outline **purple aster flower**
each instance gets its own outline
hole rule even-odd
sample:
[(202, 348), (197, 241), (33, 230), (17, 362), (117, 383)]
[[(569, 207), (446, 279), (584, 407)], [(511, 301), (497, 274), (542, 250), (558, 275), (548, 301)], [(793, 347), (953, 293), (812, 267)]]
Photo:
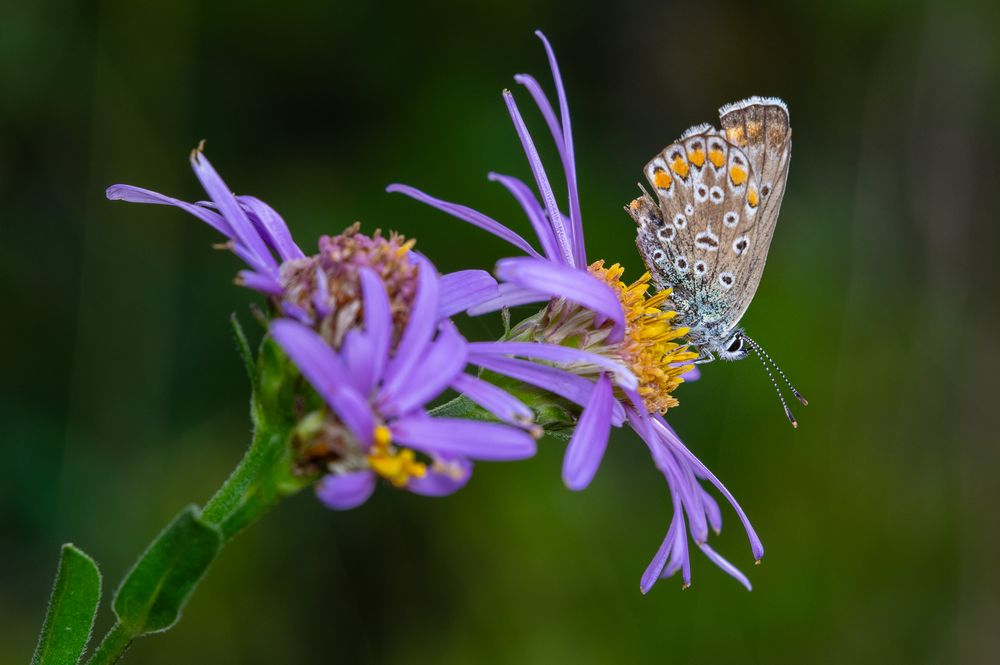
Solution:
[[(568, 106), (554, 52), (542, 33), (536, 32), (545, 47), (555, 84), (559, 106), (558, 116), (537, 81), (528, 74), (517, 75), (514, 80), (527, 89), (544, 118), (559, 155), (568, 190), (567, 215), (561, 211), (545, 169), (510, 91), (504, 90), (504, 100), (525, 153), (540, 196), (516, 177), (491, 173), (488, 177), (504, 186), (522, 207), (539, 242), (540, 252), (514, 230), (471, 208), (441, 200), (406, 185), (391, 185), (387, 191), (402, 193), (479, 227), (509, 242), (527, 255), (499, 260), (495, 272), (502, 282), (498, 293), (469, 307), (470, 315), (536, 302), (547, 303), (541, 311), (516, 325), (493, 350), (549, 362), (540, 364), (514, 358), (489, 358), (481, 366), (549, 390), (582, 406), (564, 458), (563, 480), (570, 489), (584, 489), (595, 475), (605, 451), (611, 426), (621, 424), (621, 415), (644, 440), (670, 488), (674, 512), (666, 540), (641, 581), (644, 594), (656, 580), (682, 570), (685, 586), (691, 582), (687, 541), (689, 535), (710, 560), (749, 588), (748, 579), (707, 545), (708, 528), (721, 529), (721, 511), (712, 497), (700, 485), (706, 479), (727, 498), (744, 523), (755, 559), (762, 557), (764, 549), (741, 507), (716, 477), (686, 448), (661, 415), (677, 404), (671, 392), (687, 378), (694, 380), (699, 374), (688, 362), (696, 356), (681, 342), (688, 329), (671, 325), (676, 313), (664, 310), (669, 290), (647, 297), (649, 274), (628, 285), (620, 280), (623, 270), (616, 264), (606, 268), (603, 261), (587, 264)], [(631, 375), (611, 374), (600, 363), (532, 356), (530, 346), (541, 343), (577, 349), (627, 367)], [(622, 383), (621, 375), (637, 380)]]

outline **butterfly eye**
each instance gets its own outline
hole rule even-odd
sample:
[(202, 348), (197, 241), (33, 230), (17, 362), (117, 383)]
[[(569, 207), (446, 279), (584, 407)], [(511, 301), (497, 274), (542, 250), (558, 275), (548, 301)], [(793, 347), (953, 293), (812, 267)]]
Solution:
[(735, 336), (730, 344), (726, 350), (731, 353), (736, 353), (740, 351), (743, 347), (743, 340), (741, 336)]

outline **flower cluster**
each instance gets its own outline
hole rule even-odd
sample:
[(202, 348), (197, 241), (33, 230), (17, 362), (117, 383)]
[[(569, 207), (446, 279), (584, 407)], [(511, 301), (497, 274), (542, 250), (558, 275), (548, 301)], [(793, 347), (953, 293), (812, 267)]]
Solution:
[[(749, 587), (747, 578), (708, 546), (709, 529), (721, 529), (721, 510), (701, 483), (709, 482), (731, 503), (745, 527), (756, 559), (764, 551), (743, 510), (717, 478), (688, 450), (662, 416), (678, 404), (673, 392), (683, 381), (698, 376), (690, 362), (695, 356), (682, 341), (688, 330), (673, 324), (675, 313), (664, 309), (669, 292), (650, 294), (648, 273), (626, 285), (621, 265), (587, 261), (568, 105), (554, 53), (545, 37), (538, 32), (548, 56), (558, 97), (558, 115), (536, 79), (524, 74), (516, 76), (541, 111), (559, 155), (568, 195), (564, 213), (511, 91), (502, 94), (539, 192), (512, 175), (489, 174), (520, 203), (541, 250), (509, 227), (472, 208), (441, 200), (404, 184), (388, 187), (501, 237), (526, 255), (501, 259), (492, 272), (470, 269), (440, 276), (429, 259), (414, 251), (414, 242), (393, 233), (364, 235), (357, 224), (319, 241), (317, 253), (307, 256), (295, 243), (284, 221), (272, 208), (254, 197), (233, 195), (198, 147), (190, 162), (210, 201), (190, 203), (137, 187), (116, 184), (106, 191), (109, 199), (177, 206), (224, 234), (227, 247), (247, 265), (236, 281), (265, 295), (270, 301), (269, 333), (312, 388), (304, 402), (320, 406), (300, 415), (293, 444), (299, 472), (317, 474), (316, 494), (330, 508), (347, 509), (365, 502), (381, 478), (386, 484), (424, 495), (449, 495), (469, 481), (473, 460), (514, 460), (531, 456), (541, 432), (534, 418), (542, 411), (536, 399), (530, 409), (520, 397), (544, 395), (543, 404), (557, 404), (571, 432), (563, 463), (563, 482), (574, 491), (588, 487), (602, 461), (612, 427), (630, 426), (646, 444), (669, 489), (674, 511), (663, 543), (641, 580), (644, 593), (659, 579), (681, 571), (685, 586), (690, 583), (689, 536), (714, 563)], [(537, 302), (540, 311), (514, 325), (499, 342), (467, 342), (449, 318), (462, 311), (477, 315)], [(478, 417), (454, 417), (471, 411), (430, 405), (450, 390), (460, 396), (449, 405), (476, 405)]]

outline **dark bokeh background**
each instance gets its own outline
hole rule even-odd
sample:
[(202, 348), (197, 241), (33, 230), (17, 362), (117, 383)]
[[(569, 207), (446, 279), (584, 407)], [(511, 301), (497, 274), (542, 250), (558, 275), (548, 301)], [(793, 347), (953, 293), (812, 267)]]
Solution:
[[(382, 490), (363, 508), (346, 514), (324, 511), (307, 492), (282, 505), (224, 551), (175, 630), (135, 644), (129, 663), (808, 662), (994, 663), (1000, 646), (997, 372), (998, 116), (1000, 61), (997, 9), (950, 3), (648, 3), (599, 7), (578, 3), (327, 3), (71, 2), (5, 3), (0, 19), (0, 295), (3, 305), (0, 431), (0, 663), (26, 662), (33, 648), (61, 542), (73, 541), (100, 561), (109, 591), (147, 541), (183, 504), (207, 499), (238, 459), (248, 436), (247, 387), (226, 326), (229, 312), (246, 313), (255, 296), (230, 284), (239, 261), (209, 248), (212, 232), (176, 210), (107, 203), (104, 186), (125, 181), (192, 199), (202, 197), (186, 157), (199, 138), (234, 190), (263, 197), (282, 212), (303, 247), (357, 220), (410, 234), (442, 270), (487, 266), (510, 249), (481, 232), (382, 189), (399, 180), (482, 209), (528, 233), (514, 203), (484, 176), (491, 169), (529, 176), (499, 93), (517, 71), (530, 71), (552, 90), (535, 27), (546, 29), (560, 56), (573, 116), (590, 256), (623, 262), (632, 278), (642, 271), (623, 204), (632, 198), (644, 162), (691, 124), (715, 120), (718, 105), (752, 94), (780, 95), (791, 106), (796, 155), (768, 267), (746, 322), (811, 399), (797, 432), (787, 426), (766, 378), (754, 362), (707, 366), (702, 382), (682, 387), (671, 422), (742, 501), (768, 547), (763, 565), (755, 568), (734, 514), (714, 545), (752, 576), (751, 594), (696, 554), (692, 589), (672, 578), (642, 597), (638, 578), (661, 541), (671, 512), (665, 485), (635, 436), (618, 436), (593, 487), (573, 495), (559, 481), (561, 444), (547, 440), (533, 461), (481, 466), (468, 489), (442, 501)], [(493, 337), (500, 322), (490, 317), (460, 322), (470, 337)], [(527, 111), (541, 144), (544, 125)], [(105, 603), (97, 630), (111, 620)]]

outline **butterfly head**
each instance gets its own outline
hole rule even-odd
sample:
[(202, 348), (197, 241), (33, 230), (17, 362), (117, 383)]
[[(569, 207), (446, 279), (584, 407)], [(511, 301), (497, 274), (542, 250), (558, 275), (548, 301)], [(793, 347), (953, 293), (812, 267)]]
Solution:
[(722, 338), (720, 342), (716, 343), (711, 350), (723, 360), (732, 361), (740, 360), (748, 356), (751, 351), (751, 347), (742, 329), (737, 329), (729, 335)]

